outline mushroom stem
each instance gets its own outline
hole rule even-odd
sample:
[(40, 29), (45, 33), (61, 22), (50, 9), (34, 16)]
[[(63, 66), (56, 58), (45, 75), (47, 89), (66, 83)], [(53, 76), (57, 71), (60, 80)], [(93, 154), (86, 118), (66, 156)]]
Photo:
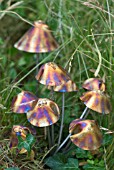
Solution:
[(80, 115), (80, 119), (84, 119), (83, 118), (87, 112), (88, 108), (87, 105), (83, 112), (81, 116)]
[(58, 143), (58, 147), (59, 147), (61, 140), (63, 128), (64, 118), (64, 113), (65, 99), (65, 93), (63, 91), (62, 98), (62, 116), (61, 123), (59, 136)]
[(71, 135), (71, 133), (70, 133), (63, 142), (57, 149), (54, 154), (54, 155), (61, 149), (63, 145), (67, 142)]
[[(71, 132), (62, 143), (57, 149), (54, 154), (55, 154), (61, 149), (63, 145), (67, 142), (71, 135)], [(80, 119), (81, 119), (85, 118), (83, 117), (87, 115), (84, 115), (89, 112), (87, 112), (88, 108), (89, 107), (86, 107), (83, 112), (81, 116), (80, 115)]]
[(52, 134), (51, 132), (52, 136), (52, 146), (55, 144), (54, 139), (54, 125), (51, 126), (51, 130)]
[(47, 127), (48, 139), (49, 145), (49, 147), (50, 149), (52, 144), (51, 143), (50, 131), (49, 127)]
[[(37, 65), (36, 72), (37, 75), (39, 68), (39, 66), (37, 66), (39, 62), (39, 54), (37, 53), (35, 54), (36, 60), (36, 67)], [(38, 82), (37, 85), (36, 90), (36, 94), (38, 97)]]
[[(51, 134), (52, 142), (52, 146), (55, 144), (54, 139), (54, 125), (52, 125), (51, 128)], [(53, 87), (51, 87), (51, 97), (50, 97), (53, 101), (54, 99), (54, 94)]]

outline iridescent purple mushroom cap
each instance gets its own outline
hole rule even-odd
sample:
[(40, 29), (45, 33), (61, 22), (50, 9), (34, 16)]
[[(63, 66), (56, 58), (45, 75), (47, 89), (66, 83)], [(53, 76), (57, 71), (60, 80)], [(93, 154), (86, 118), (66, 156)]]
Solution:
[(42, 99), (40, 98), (38, 101), (38, 102), (34, 108), (34, 109), (28, 112), (27, 113), (27, 118), (30, 123), (35, 126), (42, 127), (50, 126), (51, 125), (57, 122), (59, 118), (60, 112), (58, 107), (56, 103), (46, 98)]
[(96, 122), (95, 120), (85, 120), (77, 119), (73, 121), (72, 121), (69, 127), (69, 133), (71, 134), (70, 138), (73, 143), (77, 146), (85, 150), (95, 150), (99, 148), (101, 146), (102, 142), (102, 135), (97, 123)]
[(41, 67), (37, 75), (36, 74), (36, 79), (42, 84), (49, 86), (58, 86), (65, 83), (69, 80), (70, 80), (70, 77), (66, 71), (60, 66), (59, 66), (53, 62), (48, 62), (50, 63), (47, 63), (41, 66)]
[(38, 99), (33, 93), (27, 91), (23, 91), (20, 93), (15, 97), (13, 99), (11, 107), (12, 111), (16, 113), (25, 113), (29, 111), (30, 110), (32, 110)]
[(80, 97), (80, 98), (84, 103), (87, 107), (97, 112), (105, 114), (109, 114), (111, 111), (111, 104), (108, 96), (103, 92), (103, 93), (100, 91), (91, 91), (84, 93), (83, 96)]
[(102, 79), (98, 78), (91, 78), (87, 79), (83, 84), (82, 87), (88, 90), (95, 90), (98, 91), (96, 90), (105, 91), (105, 87), (106, 88), (104, 83)]
[(39, 20), (39, 21), (34, 22), (34, 26), (28, 30), (20, 40), (16, 43), (15, 43), (14, 47), (22, 51), (24, 51), (34, 53), (43, 53), (52, 51), (58, 48), (58, 45), (51, 32), (48, 27), (43, 21)]

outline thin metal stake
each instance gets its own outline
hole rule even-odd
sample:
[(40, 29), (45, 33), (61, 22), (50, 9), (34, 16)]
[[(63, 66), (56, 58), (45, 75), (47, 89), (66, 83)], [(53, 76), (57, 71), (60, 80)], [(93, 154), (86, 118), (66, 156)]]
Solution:
[(64, 118), (64, 113), (65, 99), (65, 93), (63, 91), (62, 98), (62, 115), (60, 129), (59, 137), (58, 144), (58, 148), (59, 146), (61, 141), (63, 128)]

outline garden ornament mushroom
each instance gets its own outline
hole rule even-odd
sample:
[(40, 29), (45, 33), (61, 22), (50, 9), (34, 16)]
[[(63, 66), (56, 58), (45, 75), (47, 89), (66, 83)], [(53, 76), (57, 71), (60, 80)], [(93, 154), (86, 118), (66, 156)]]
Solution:
[[(31, 133), (31, 130), (27, 127), (26, 127), (19, 125), (14, 125), (12, 129), (10, 143), (10, 148), (12, 149), (16, 147), (17, 147), (18, 143), (18, 136), (20, 136), (24, 141), (26, 139), (26, 135), (29, 133)], [(18, 152), (21, 154), (25, 153), (28, 151), (24, 148), (23, 148)]]
[(27, 118), (30, 123), (35, 126), (42, 127), (50, 126), (51, 125), (57, 122), (59, 118), (60, 112), (58, 107), (56, 103), (46, 98), (39, 98), (37, 103), (34, 108), (34, 109), (28, 112), (27, 113)]
[(71, 134), (70, 138), (73, 143), (77, 146), (83, 149), (84, 150), (95, 150), (99, 148), (101, 146), (102, 142), (102, 135), (99, 127), (98, 126), (98, 125), (95, 120), (83, 120), (77, 119), (72, 121), (69, 127), (69, 133)]
[(84, 103), (86, 106), (87, 107), (97, 112), (105, 114), (109, 114), (111, 110), (111, 106), (110, 101), (108, 95), (100, 91), (91, 91), (84, 93), (83, 96), (80, 97), (80, 98)]
[(84, 150), (94, 150), (100, 147), (102, 143), (102, 135), (99, 127), (98, 126), (98, 125), (95, 120), (88, 120), (76, 119), (72, 121), (69, 127), (69, 134), (63, 142), (56, 151), (55, 154), (56, 154), (67, 141), (70, 138), (73, 143)]
[(15, 43), (14, 47), (22, 51), (24, 51), (32, 53), (43, 53), (53, 51), (58, 48), (58, 45), (56, 41), (52, 35), (51, 32), (53, 32), (49, 29), (48, 25), (46, 25), (43, 21), (39, 20), (40, 21), (35, 21), (34, 23), (34, 27), (30, 28), (17, 43)]

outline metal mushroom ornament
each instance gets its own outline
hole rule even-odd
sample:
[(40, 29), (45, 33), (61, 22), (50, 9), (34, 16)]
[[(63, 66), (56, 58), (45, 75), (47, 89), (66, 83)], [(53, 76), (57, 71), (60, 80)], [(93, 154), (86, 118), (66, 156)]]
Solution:
[(88, 90), (91, 90), (89, 91), (84, 93), (83, 96), (80, 97), (80, 98), (84, 103), (87, 107), (97, 112), (105, 114), (109, 114), (111, 110), (111, 106), (109, 98), (105, 91), (105, 85), (102, 80), (98, 79), (89, 79), (85, 81), (83, 85), (83, 89), (84, 88)]
[(34, 109), (28, 112), (27, 113), (27, 118), (30, 123), (35, 126), (42, 127), (50, 126), (51, 125), (57, 122), (59, 118), (60, 112), (58, 107), (56, 103), (48, 99), (44, 98), (42, 99), (40, 98), (35, 106)]
[(70, 138), (73, 143), (79, 147), (85, 150), (94, 150), (98, 149), (101, 146), (102, 142), (102, 135), (99, 127), (98, 126), (98, 125), (95, 120), (83, 120), (77, 119), (72, 121), (69, 127), (69, 131), (71, 135)]
[(55, 154), (57, 153), (68, 140), (70, 138), (73, 143), (79, 147), (85, 150), (95, 150), (99, 148), (101, 146), (102, 142), (102, 134), (98, 125), (95, 120), (88, 120), (77, 119), (73, 120), (70, 124), (69, 129), (69, 134), (62, 143), (57, 149), (55, 152)]
[(34, 26), (27, 31), (20, 40), (16, 43), (15, 43), (14, 47), (22, 51), (24, 51), (32, 53), (43, 53), (52, 51), (58, 48), (58, 45), (56, 41), (51, 33), (52, 32), (49, 28), (48, 25), (46, 25), (43, 21), (39, 20), (34, 22)]

